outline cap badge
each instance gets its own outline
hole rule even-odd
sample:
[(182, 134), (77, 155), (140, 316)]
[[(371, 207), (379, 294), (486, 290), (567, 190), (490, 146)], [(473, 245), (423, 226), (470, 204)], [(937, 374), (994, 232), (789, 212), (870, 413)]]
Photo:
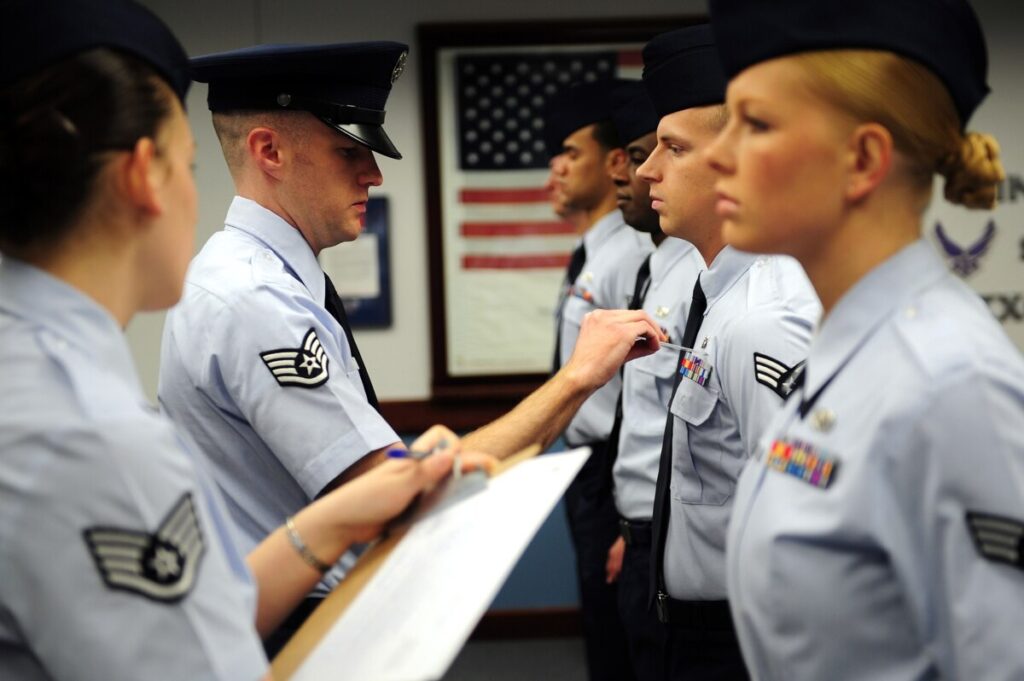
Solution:
[(391, 83), (394, 84), (404, 71), (408, 55), (408, 51), (404, 51), (399, 57), (393, 70), (391, 77)]
[(292, 99), (291, 95), (286, 93), (282, 93), (277, 96), (276, 100), (278, 105), (282, 107), (287, 107), (291, 104)]

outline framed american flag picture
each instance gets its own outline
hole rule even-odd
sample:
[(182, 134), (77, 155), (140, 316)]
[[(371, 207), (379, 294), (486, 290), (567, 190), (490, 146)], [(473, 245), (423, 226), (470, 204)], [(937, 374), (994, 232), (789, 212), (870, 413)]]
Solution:
[(418, 27), (421, 92), (424, 110), (425, 168), (430, 255), (433, 392), (435, 397), (519, 397), (544, 381), (550, 369), (555, 339), (555, 303), (568, 260), (579, 234), (553, 214), (544, 185), (548, 175), (548, 155), (545, 148), (543, 110), (548, 99), (573, 84), (617, 77), (639, 78), (642, 71), (641, 49), (648, 40), (659, 33), (703, 20), (694, 16), (629, 20), (513, 22), (482, 24), (426, 24)]

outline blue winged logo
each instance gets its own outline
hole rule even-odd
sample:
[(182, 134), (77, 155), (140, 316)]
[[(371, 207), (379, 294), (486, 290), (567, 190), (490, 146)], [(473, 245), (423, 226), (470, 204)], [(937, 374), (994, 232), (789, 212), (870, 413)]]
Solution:
[(978, 269), (981, 257), (987, 252), (996, 233), (996, 227), (993, 220), (989, 220), (983, 234), (977, 241), (965, 248), (953, 241), (946, 233), (940, 221), (936, 223), (935, 233), (954, 272), (963, 277), (967, 277)]

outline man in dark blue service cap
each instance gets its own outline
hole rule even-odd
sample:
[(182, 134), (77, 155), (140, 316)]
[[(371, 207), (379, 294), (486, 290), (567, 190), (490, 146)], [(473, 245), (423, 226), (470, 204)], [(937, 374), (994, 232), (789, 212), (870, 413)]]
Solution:
[[(223, 230), (212, 236), (191, 264), (181, 303), (168, 315), (163, 335), (159, 397), (169, 415), (195, 438), (208, 459), (249, 549), (280, 526), (282, 520), (336, 485), (378, 464), (401, 439), (379, 412), (377, 398), (336, 291), (316, 260), (321, 250), (358, 237), (363, 228), (369, 192), (384, 181), (373, 152), (400, 159), (398, 150), (384, 129), (386, 99), (405, 66), (407, 46), (389, 41), (313, 46), (260, 46), (193, 59), (193, 78), (209, 84), (208, 101), (216, 131), (236, 189)], [(465, 447), (504, 457), (534, 442), (550, 443), (586, 397), (609, 379), (624, 359), (647, 351), (632, 345), (637, 335), (657, 335), (657, 329), (634, 314), (611, 313), (591, 323), (589, 360), (576, 360), (511, 414), (467, 437)], [(299, 624), (339, 577), (332, 569), (308, 601), (283, 628), (281, 639)], [(267, 643), (271, 653), (283, 640)]]

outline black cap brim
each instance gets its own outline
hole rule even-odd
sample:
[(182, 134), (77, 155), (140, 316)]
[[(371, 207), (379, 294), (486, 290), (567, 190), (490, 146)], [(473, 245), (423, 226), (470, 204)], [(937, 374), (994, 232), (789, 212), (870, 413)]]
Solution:
[(331, 123), (325, 120), (325, 124), (347, 136), (353, 140), (369, 148), (373, 151), (394, 159), (402, 159), (402, 155), (381, 126), (357, 123), (341, 124)]

